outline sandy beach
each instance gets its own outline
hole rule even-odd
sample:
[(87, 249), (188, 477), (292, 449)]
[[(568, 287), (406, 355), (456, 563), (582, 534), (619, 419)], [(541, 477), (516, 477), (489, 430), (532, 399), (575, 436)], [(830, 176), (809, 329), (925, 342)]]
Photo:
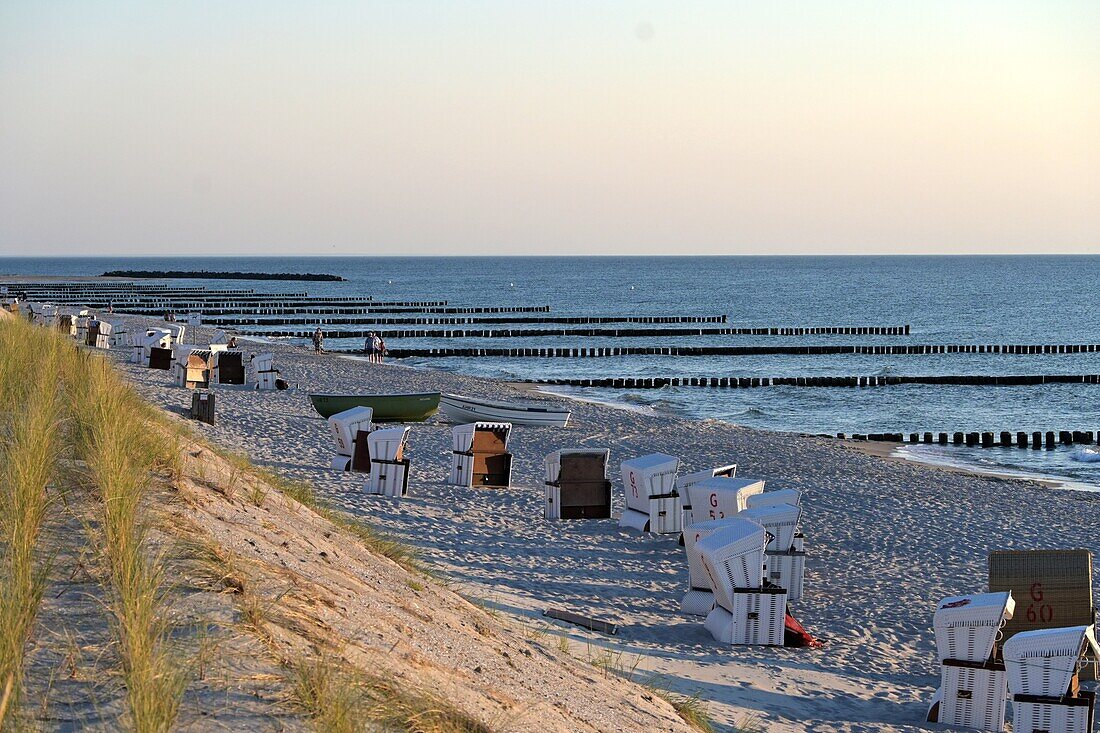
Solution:
[[(707, 699), (716, 722), (730, 727), (754, 718), (768, 731), (907, 731), (944, 729), (922, 722), (937, 680), (931, 610), (941, 597), (986, 589), (986, 553), (998, 549), (1100, 547), (1095, 530), (1100, 524), (1100, 495), (922, 465), (873, 454), (838, 441), (754, 430), (716, 421), (695, 421), (528, 393), (499, 381), (314, 353), (291, 345), (241, 342), (247, 351), (271, 350), (290, 390), (266, 393), (218, 385), (217, 426), (195, 424), (208, 437), (290, 477), (310, 481), (323, 496), (411, 546), (453, 588), (531, 626), (569, 635), (574, 656), (604, 655), (625, 674), (657, 675), (671, 690)], [(802, 490), (807, 554), (806, 595), (793, 609), (796, 617), (825, 645), (819, 649), (724, 647), (714, 642), (699, 618), (681, 615), (678, 602), (686, 587), (686, 563), (675, 538), (620, 530), (615, 520), (550, 522), (543, 519), (542, 459), (553, 450), (578, 447), (610, 448), (617, 514), (622, 504), (618, 467), (621, 460), (658, 451), (680, 456), (684, 472), (736, 461), (739, 475), (766, 479), (768, 488)], [(574, 416), (568, 429), (518, 427), (512, 432), (513, 486), (507, 489), (462, 489), (447, 485), (452, 427), (438, 417), (412, 428), (410, 496), (400, 501), (362, 494), (363, 476), (330, 470), (331, 441), (327, 427), (308, 402), (310, 391), (397, 392), (437, 390), (490, 398), (533, 398), (569, 404)], [(178, 415), (190, 404), (190, 391), (172, 385), (168, 373), (129, 365), (122, 350), (112, 353), (142, 396)], [(612, 638), (543, 620), (542, 611), (555, 606), (617, 623), (620, 633)], [(214, 331), (188, 328), (187, 341), (201, 343)]]

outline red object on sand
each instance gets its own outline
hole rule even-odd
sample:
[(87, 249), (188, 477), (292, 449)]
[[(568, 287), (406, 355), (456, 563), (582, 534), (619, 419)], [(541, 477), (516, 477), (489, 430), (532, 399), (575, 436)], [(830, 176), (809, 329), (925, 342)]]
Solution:
[(803, 648), (819, 648), (823, 646), (823, 643), (817, 640), (808, 633), (798, 620), (797, 621), (788, 610), (785, 617), (784, 646), (788, 647)]

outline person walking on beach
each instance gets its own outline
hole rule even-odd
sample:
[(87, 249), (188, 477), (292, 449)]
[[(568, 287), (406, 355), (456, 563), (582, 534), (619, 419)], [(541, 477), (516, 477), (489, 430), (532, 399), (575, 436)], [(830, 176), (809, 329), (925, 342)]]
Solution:
[(364, 344), (364, 352), (369, 362), (373, 363), (375, 360), (375, 355), (374, 332), (368, 332)]
[(382, 364), (387, 350), (385, 342), (380, 335), (376, 337), (375, 354), (377, 362), (378, 363)]
[(315, 352), (322, 353), (324, 352), (324, 336), (319, 326), (318, 326), (312, 336), (312, 340)]
[(237, 341), (235, 336), (231, 336), (227, 344), (227, 349), (237, 349)]

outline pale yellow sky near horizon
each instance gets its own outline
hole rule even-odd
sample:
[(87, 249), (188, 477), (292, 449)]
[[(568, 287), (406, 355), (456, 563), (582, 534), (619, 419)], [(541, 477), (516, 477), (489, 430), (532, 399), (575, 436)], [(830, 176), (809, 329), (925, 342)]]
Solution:
[(47, 3), (13, 0), (0, 7), (0, 254), (311, 254), (706, 254), (1100, 252), (1100, 2), (697, 2), (331, 2)]

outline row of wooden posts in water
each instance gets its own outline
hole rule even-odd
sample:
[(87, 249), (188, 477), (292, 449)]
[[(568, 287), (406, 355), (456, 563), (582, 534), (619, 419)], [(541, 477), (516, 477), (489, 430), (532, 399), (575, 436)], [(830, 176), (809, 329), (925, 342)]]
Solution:
[[(380, 333), (383, 338), (397, 339), (420, 338), (521, 338), (544, 337), (606, 337), (611, 338), (669, 336), (675, 337), (739, 335), (791, 335), (784, 333), (754, 333), (762, 329), (730, 327), (652, 328), (557, 328), (523, 329), (505, 328), (483, 329), (425, 329), (391, 330)], [(851, 351), (855, 349), (913, 348), (878, 346), (792, 346), (774, 347), (605, 347), (599, 356), (611, 356), (656, 353), (686, 354), (718, 348), (718, 353), (728, 353), (724, 349), (734, 349), (730, 353), (742, 353), (737, 350), (763, 348), (791, 350), (778, 352), (747, 351), (743, 353), (873, 353)], [(577, 356), (578, 348), (495, 348), (489, 349), (443, 348), (403, 349), (404, 356)], [(363, 335), (364, 328), (351, 330), (333, 330), (326, 334), (336, 339)], [(307, 334), (305, 330), (255, 332), (250, 335), (300, 336)]]
[(656, 389), (672, 387), (733, 388), (755, 388), (785, 386), (808, 387), (880, 387), (907, 384), (997, 386), (1019, 386), (1064, 383), (1071, 384), (1100, 384), (1100, 374), (1079, 375), (1057, 374), (1053, 375), (910, 375), (829, 376), (765, 377), (714, 377), (574, 378), (526, 379), (523, 383), (542, 385), (626, 389)]
[[(1057, 445), (1070, 445), (1077, 444), (1090, 445), (1094, 443), (1100, 431), (1063, 431), (1003, 431), (942, 432), (908, 433), (908, 443), (915, 444), (964, 445), (968, 447), (992, 448), (997, 447), (1008, 447), (1054, 450)], [(844, 433), (837, 433), (835, 437), (842, 440), (847, 439), (899, 443), (907, 442), (905, 433), (883, 433), (853, 434), (849, 436)]]
[[(923, 355), (946, 354), (1008, 354), (1012, 355), (1097, 353), (1100, 349), (1100, 344), (1019, 344), (997, 345), (971, 344), (907, 344), (901, 345), (867, 344), (702, 346), (559, 347), (403, 348), (389, 349), (392, 358), (491, 357), (532, 358), (588, 358), (644, 355), (667, 356), (826, 355)], [(464, 337), (566, 336), (646, 337), (657, 335), (707, 335), (708, 329), (617, 329), (610, 330), (591, 329), (587, 330), (569, 330), (405, 331), (380, 331), (380, 337), (387, 339), (440, 336), (449, 338)], [(326, 335), (335, 338), (362, 336), (363, 331), (330, 331)], [(731, 329), (709, 329), (712, 333)]]
[[(727, 315), (701, 316), (684, 315), (668, 316), (416, 316), (392, 317), (336, 316), (315, 316), (303, 315), (292, 317), (266, 318), (238, 315), (204, 318), (204, 324), (226, 326), (309, 324), (313, 326), (368, 324), (376, 331), (378, 325), (474, 325), (497, 324), (603, 324), (620, 323), (643, 324), (727, 323)], [(313, 332), (305, 329), (253, 332), (248, 335), (277, 336), (302, 336)], [(361, 335), (369, 329), (357, 329), (348, 333)]]

